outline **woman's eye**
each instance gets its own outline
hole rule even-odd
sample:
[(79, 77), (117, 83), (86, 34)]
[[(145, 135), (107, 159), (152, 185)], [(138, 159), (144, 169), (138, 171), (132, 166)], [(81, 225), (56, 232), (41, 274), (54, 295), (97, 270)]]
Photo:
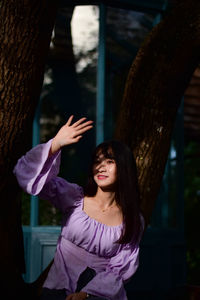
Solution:
[(108, 160), (107, 163), (110, 164), (114, 163), (114, 160)]

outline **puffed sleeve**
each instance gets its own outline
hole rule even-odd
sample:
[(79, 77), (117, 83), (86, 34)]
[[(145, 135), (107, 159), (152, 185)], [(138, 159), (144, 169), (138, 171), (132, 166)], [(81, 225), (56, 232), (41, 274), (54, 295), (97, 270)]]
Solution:
[(59, 172), (60, 163), (61, 151), (59, 151), (53, 155), (49, 157), (49, 152), (51, 145), (52, 139), (48, 142), (43, 144), (38, 145), (32, 149), (19, 159), (14, 169), (14, 173), (17, 178), (19, 184), (24, 191), (30, 194), (35, 195), (39, 195), (43, 199), (49, 200), (51, 203), (62, 211), (65, 212), (67, 208), (73, 206), (76, 201), (82, 197), (82, 188), (76, 184), (70, 183), (64, 179), (56, 176)]
[(124, 287), (124, 283), (135, 273), (138, 267), (139, 263), (139, 245), (135, 245), (127, 244), (122, 247), (121, 251), (110, 259), (109, 263), (104, 271), (98, 273), (82, 290), (89, 294), (96, 295), (94, 296), (104, 297), (110, 300), (127, 300), (126, 293)]

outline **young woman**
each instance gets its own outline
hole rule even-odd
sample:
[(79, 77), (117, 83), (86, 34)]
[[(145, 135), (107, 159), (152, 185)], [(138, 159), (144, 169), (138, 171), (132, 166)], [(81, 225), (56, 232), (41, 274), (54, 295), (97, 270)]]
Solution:
[(92, 121), (86, 121), (85, 117), (72, 124), (73, 115), (58, 132), (54, 138), (45, 144), (40, 144), (31, 150), (19, 160), (15, 168), (14, 172), (21, 187), (27, 192), (48, 200), (62, 211), (63, 215), (61, 234), (58, 241), (53, 263), (43, 287), (43, 294), (42, 299), (61, 299), (71, 300), (96, 299), (127, 300), (124, 284), (135, 272), (138, 267), (139, 244), (143, 230), (143, 219), (140, 213), (135, 161), (131, 152), (127, 146), (117, 141), (104, 142), (97, 147), (93, 155), (89, 174), (88, 183), (85, 189), (75, 184), (70, 183), (63, 179), (58, 177), (61, 149), (63, 147), (79, 141), (84, 133), (92, 128)]

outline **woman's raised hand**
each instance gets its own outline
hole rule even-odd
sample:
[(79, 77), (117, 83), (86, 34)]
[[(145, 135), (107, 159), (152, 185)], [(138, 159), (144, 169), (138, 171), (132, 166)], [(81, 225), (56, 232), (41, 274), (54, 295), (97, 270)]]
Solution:
[(86, 121), (86, 118), (84, 117), (80, 119), (76, 122), (72, 124), (71, 124), (73, 119), (73, 115), (71, 115), (68, 120), (67, 123), (63, 126), (61, 128), (53, 139), (50, 151), (50, 154), (53, 154), (59, 150), (64, 146), (76, 143), (82, 138), (82, 134), (89, 130), (93, 127), (92, 125), (93, 121)]

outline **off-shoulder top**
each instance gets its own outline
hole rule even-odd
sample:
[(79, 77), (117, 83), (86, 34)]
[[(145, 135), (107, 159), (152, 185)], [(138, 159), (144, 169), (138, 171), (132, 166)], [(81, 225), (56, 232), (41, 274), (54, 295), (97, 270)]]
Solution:
[(53, 263), (43, 286), (52, 289), (65, 289), (67, 294), (75, 292), (78, 279), (81, 273), (88, 267), (92, 268), (96, 271), (96, 275), (82, 290), (90, 294), (112, 300), (127, 300), (124, 284), (137, 270), (139, 262), (139, 243), (135, 244), (123, 244), (115, 243), (119, 238), (123, 228), (123, 224), (116, 226), (108, 226), (88, 216), (83, 209), (83, 201), (84, 197), (83, 188), (77, 184), (71, 183), (62, 178), (58, 177), (60, 163), (61, 151), (49, 157), (49, 152), (51, 145), (51, 139), (49, 142), (36, 146), (19, 159), (14, 169), (14, 173), (16, 176), (19, 184), (23, 190), (33, 195), (38, 195), (43, 199), (49, 200), (53, 205), (61, 210), (63, 217), (60, 236), (57, 245)]

